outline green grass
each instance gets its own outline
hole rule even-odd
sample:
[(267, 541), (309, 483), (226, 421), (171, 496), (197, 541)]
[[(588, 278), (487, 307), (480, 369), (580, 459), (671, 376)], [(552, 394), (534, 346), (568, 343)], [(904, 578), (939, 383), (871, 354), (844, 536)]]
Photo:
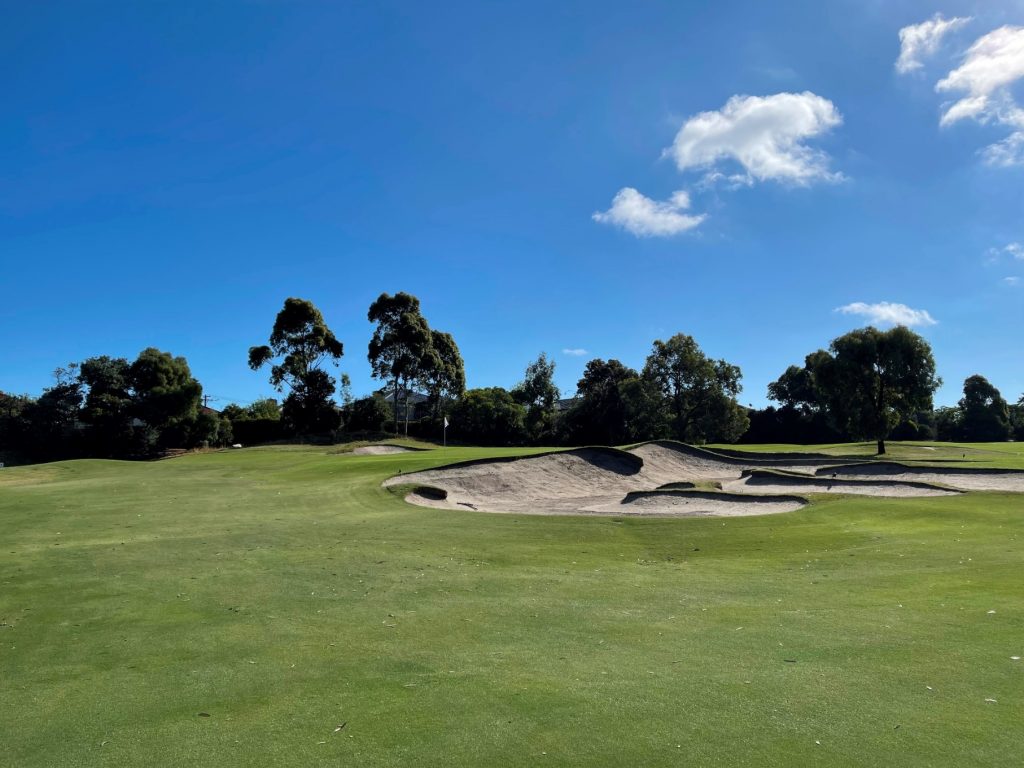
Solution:
[[(415, 508), (378, 486), (387, 477), (451, 461), (520, 452), (462, 448), (386, 456), (332, 455), (333, 448), (252, 448), (146, 464), (86, 460), (0, 471), (0, 766), (533, 766), (801, 766), (1018, 766), (1024, 749), (1024, 662), (1009, 659), (1024, 654), (1024, 498), (1005, 493), (928, 499), (820, 498), (799, 513), (749, 518), (673, 520), (512, 516)], [(1024, 445), (943, 448), (929, 459), (969, 450), (972, 463), (1024, 468)], [(911, 446), (892, 444), (892, 458), (907, 458)]]

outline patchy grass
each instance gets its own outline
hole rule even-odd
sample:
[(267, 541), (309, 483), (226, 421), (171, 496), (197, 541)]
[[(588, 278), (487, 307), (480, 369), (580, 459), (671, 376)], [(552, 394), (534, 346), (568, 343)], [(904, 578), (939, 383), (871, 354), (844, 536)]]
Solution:
[[(380, 456), (330, 455), (329, 448), (240, 449), (145, 464), (90, 460), (0, 470), (0, 703), (1, 763), (13, 766), (257, 765), (466, 766), (496, 765), (1017, 766), (1024, 747), (1024, 662), (1010, 659), (1024, 654), (1024, 499), (990, 493), (930, 499), (820, 498), (800, 512), (751, 518), (665, 520), (494, 515), (415, 508), (379, 487), (384, 478), (453, 461), (523, 452), (463, 448)], [(969, 457), (973, 466), (1024, 467), (1024, 445), (938, 446), (928, 460)], [(911, 459), (915, 444), (892, 444), (892, 459)], [(844, 455), (862, 451), (850, 445), (821, 447)]]

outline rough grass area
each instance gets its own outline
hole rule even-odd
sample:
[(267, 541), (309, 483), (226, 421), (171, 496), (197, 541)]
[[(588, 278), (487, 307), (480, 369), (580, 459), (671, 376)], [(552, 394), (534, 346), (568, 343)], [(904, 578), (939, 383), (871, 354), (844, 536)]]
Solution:
[[(738, 766), (1019, 766), (1024, 747), (1024, 662), (1010, 659), (1024, 654), (1024, 497), (990, 492), (921, 500), (815, 496), (811, 506), (789, 514), (727, 519), (627, 519), (493, 515), (412, 507), (379, 486), (384, 478), (445, 463), (523, 451), (453, 449), (380, 456), (331, 454), (332, 448), (242, 449), (145, 464), (88, 460), (0, 471), (0, 764), (14, 766), (536, 766)], [(969, 458), (973, 466), (1024, 467), (1022, 446), (938, 446), (936, 451), (894, 442), (891, 459)], [(850, 445), (814, 448), (846, 456), (862, 453)]]

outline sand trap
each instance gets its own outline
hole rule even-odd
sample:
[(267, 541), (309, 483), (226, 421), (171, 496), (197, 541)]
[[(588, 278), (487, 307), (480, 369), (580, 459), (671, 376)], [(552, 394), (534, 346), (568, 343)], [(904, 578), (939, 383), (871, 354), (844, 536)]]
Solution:
[(500, 513), (673, 516), (720, 516), (753, 515), (793, 511), (807, 503), (798, 497), (773, 498), (690, 490), (694, 482), (715, 483), (739, 478), (747, 467), (742, 461), (667, 442), (643, 444), (629, 451), (606, 448), (584, 448), (529, 457), (476, 461), (393, 477), (384, 482), (386, 486), (409, 484), (421, 486), (406, 496), (411, 503), (444, 509), (468, 509)]
[(917, 467), (890, 462), (845, 463), (822, 455), (807, 454), (766, 459), (759, 455), (744, 457), (735, 451), (728, 455), (668, 441), (654, 441), (624, 450), (594, 447), (523, 457), (511, 457), (467, 462), (390, 478), (384, 485), (418, 485), (406, 498), (412, 503), (431, 507), (505, 513), (603, 515), (716, 516), (758, 515), (793, 511), (807, 504), (802, 493), (838, 493), (890, 497), (949, 496), (964, 490), (996, 490), (1024, 492), (1024, 472), (962, 468)]
[(957, 495), (960, 491), (942, 487), (932, 483), (900, 480), (876, 479), (852, 479), (802, 475), (764, 470), (746, 471), (741, 479), (723, 483), (723, 490), (735, 493), (755, 492), (760, 493), (833, 493), (893, 497), (923, 497)]
[(937, 483), (961, 490), (1000, 491), (1024, 493), (1024, 471), (977, 468), (913, 466), (892, 462), (870, 462), (857, 464), (850, 464), (819, 469), (816, 474), (820, 476), (829, 476), (876, 481), (882, 478), (906, 482)]
[[(530, 457), (468, 462), (391, 478), (384, 482), (386, 486), (409, 483), (442, 489), (448, 496), (444, 499), (433, 499), (429, 505), (447, 508), (468, 508), (496, 512), (517, 512), (541, 514), (571, 514), (612, 502), (618, 502), (631, 490), (648, 490), (654, 487), (641, 473), (644, 464), (626, 452), (602, 448), (584, 448)], [(410, 501), (423, 503), (418, 496)]]
[(393, 454), (409, 452), (416, 450), (411, 448), (395, 445), (378, 444), (380, 445), (370, 445), (358, 447), (351, 452), (358, 455), (378, 455)]

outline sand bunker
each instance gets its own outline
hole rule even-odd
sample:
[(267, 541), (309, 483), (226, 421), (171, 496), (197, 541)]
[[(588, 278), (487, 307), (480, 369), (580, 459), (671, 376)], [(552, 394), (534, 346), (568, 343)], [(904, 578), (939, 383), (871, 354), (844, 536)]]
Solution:
[(805, 498), (789, 495), (764, 495), (721, 493), (693, 490), (655, 490), (629, 493), (617, 506), (610, 506), (599, 511), (608, 514), (687, 516), (738, 516), (783, 513), (797, 510), (808, 503)]
[(904, 480), (876, 479), (855, 479), (814, 476), (766, 470), (745, 471), (740, 479), (723, 483), (723, 490), (738, 493), (754, 492), (763, 493), (834, 493), (892, 497), (921, 497), (957, 495), (960, 491), (931, 483)]
[(815, 474), (823, 476), (877, 481), (881, 479), (904, 482), (936, 483), (962, 490), (998, 491), (1024, 493), (1024, 471), (961, 467), (914, 466), (892, 462), (867, 462), (855, 464), (848, 464), (819, 469)]
[(766, 514), (793, 511), (808, 503), (800, 494), (837, 493), (890, 497), (924, 497), (953, 495), (966, 490), (1024, 491), (1024, 471), (989, 470), (954, 467), (920, 467), (888, 462), (845, 463), (822, 454), (775, 455), (768, 460), (761, 455), (742, 456), (739, 452), (720, 453), (668, 441), (653, 441), (625, 450), (594, 447), (530, 456), (472, 461), (391, 478), (384, 485), (417, 485), (406, 500), (429, 507), (506, 513), (662, 516), (729, 516)]
[[(675, 516), (720, 515), (752, 515), (791, 511), (807, 503), (798, 497), (774, 498), (746, 494), (740, 499), (737, 495), (691, 490), (694, 483), (714, 484), (739, 479), (750, 466), (741, 460), (666, 441), (644, 444), (628, 451), (608, 448), (585, 448), (534, 456), (475, 461), (394, 477), (384, 483), (388, 486), (407, 484), (420, 486), (406, 497), (411, 503), (439, 508), (538, 514), (665, 515)], [(823, 465), (819, 459), (813, 465), (798, 465), (812, 471)]]
[(395, 445), (380, 444), (376, 445), (370, 445), (358, 447), (351, 452), (358, 455), (376, 455), (393, 454), (409, 452), (416, 450), (411, 448)]

